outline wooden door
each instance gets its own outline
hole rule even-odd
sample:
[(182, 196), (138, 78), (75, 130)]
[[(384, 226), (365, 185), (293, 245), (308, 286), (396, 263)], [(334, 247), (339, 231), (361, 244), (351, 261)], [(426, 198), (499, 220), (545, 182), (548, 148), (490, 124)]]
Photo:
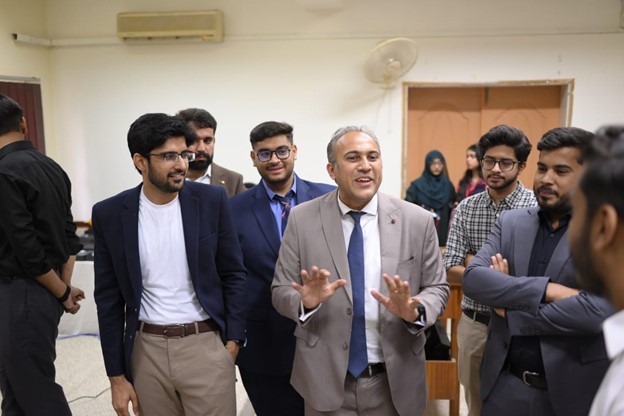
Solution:
[(561, 126), (562, 115), (567, 109), (562, 109), (564, 85), (524, 86), (435, 87), (429, 86), (407, 88), (407, 101), (406, 128), (404, 152), (403, 193), (411, 181), (422, 174), (426, 153), (434, 149), (441, 151), (445, 157), (451, 180), (456, 186), (466, 170), (465, 157), (467, 147), (477, 142), (480, 137), (492, 127), (501, 124), (508, 124), (524, 131), (533, 146), (526, 168), (520, 179), (526, 187), (531, 189), (538, 156), (536, 145), (542, 134), (551, 128)]

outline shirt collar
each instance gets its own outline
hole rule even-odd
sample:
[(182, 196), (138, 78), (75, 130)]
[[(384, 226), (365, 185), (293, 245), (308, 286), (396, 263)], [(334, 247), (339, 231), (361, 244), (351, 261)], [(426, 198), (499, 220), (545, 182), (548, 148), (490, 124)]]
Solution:
[[(378, 197), (377, 192), (365, 207), (359, 211), (371, 215), (376, 216), (378, 211)], [(337, 192), (337, 197), (338, 203), (341, 213), (343, 217), (351, 211), (355, 211), (349, 207), (340, 200), (339, 196), (339, 192)]]
[[(261, 182), (266, 192), (269, 199), (269, 200), (273, 200), (273, 199), (276, 194), (276, 193), (271, 190), (263, 179)], [(293, 172), (294, 179), (293, 184), (290, 191), (286, 192), (292, 192), (294, 197), (295, 196), (297, 195), (297, 187), (298, 177)]]

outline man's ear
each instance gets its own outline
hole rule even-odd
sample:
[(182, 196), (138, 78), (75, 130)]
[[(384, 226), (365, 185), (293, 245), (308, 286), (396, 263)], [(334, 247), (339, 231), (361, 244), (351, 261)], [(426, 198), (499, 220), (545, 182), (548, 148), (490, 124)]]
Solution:
[(133, 162), (136, 168), (142, 172), (143, 173), (147, 168), (147, 159), (138, 153), (133, 154)]
[(609, 204), (602, 204), (597, 210), (591, 221), (590, 234), (588, 237), (590, 240), (590, 244), (594, 246), (596, 250), (603, 251), (609, 249), (616, 241), (616, 235), (618, 231), (618, 222), (619, 218), (615, 207)]
[(253, 166), (256, 167), (256, 155), (254, 151), (252, 151), (254, 150), (250, 151), (250, 157), (252, 161)]
[(21, 130), (22, 135), (26, 136), (28, 132), (27, 124), (25, 118), (26, 117), (21, 117), (20, 124), (19, 122), (20, 128), (20, 132)]
[(333, 164), (329, 163), (328, 163), (326, 167), (327, 171), (329, 175), (332, 180), (335, 180), (335, 174), (334, 169), (335, 169)]

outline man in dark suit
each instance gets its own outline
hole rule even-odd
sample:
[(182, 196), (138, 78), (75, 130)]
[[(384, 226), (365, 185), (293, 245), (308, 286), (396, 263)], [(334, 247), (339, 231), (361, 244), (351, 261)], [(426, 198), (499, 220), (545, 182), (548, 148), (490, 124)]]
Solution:
[(448, 299), (449, 291), (433, 218), (430, 213), (418, 206), (378, 192), (382, 179), (382, 164), (379, 143), (373, 132), (362, 126), (337, 129), (327, 147), (327, 171), (338, 186), (337, 190), (298, 206), (292, 211), (280, 250), (272, 286), (272, 302), (278, 312), (295, 322), (296, 347), (291, 382), (305, 400), (305, 415), (310, 416), (382, 415), (418, 416), (424, 414), (427, 399), (424, 328), (432, 325), (443, 311)]
[(187, 177), (190, 180), (224, 187), (228, 196), (230, 197), (246, 190), (244, 184), (242, 175), (234, 171), (225, 168), (213, 162), (217, 121), (208, 111), (197, 108), (187, 108), (189, 109), (180, 110), (177, 115), (187, 122), (190, 127), (195, 131), (197, 137), (194, 143), (189, 145), (189, 149), (196, 154), (195, 160), (189, 163), (189, 167)]
[(135, 168), (142, 174), (142, 184), (96, 204), (92, 215), (95, 240), (95, 292), (102, 348), (106, 370), (110, 379), (113, 405), (118, 415), (127, 415), (130, 401), (136, 414), (139, 404), (143, 415), (236, 415), (234, 359), (245, 336), (245, 273), (240, 248), (224, 189), (185, 181), (188, 164), (195, 156), (187, 147), (196, 139), (193, 132), (180, 118), (161, 114), (147, 114), (135, 120), (128, 133), (128, 145)]
[(567, 239), (568, 224), (571, 216), (570, 192), (576, 184), (582, 168), (581, 152), (592, 140), (594, 134), (577, 128), (556, 128), (545, 133), (537, 146), (540, 153), (533, 187), (540, 207), (503, 211), (490, 235), (464, 274), (463, 287), (465, 294), (479, 302), (493, 308), (481, 370), (482, 416), (558, 415), (563, 416), (587, 415), (594, 395), (609, 364), (601, 331), (601, 324), (613, 311), (605, 298), (579, 290)]
[[(268, 121), (258, 125), (250, 132), (251, 160), (263, 180), (249, 190), (230, 199), (231, 209), (235, 218), (247, 272), (247, 303), (249, 307), (247, 321), (247, 345), (241, 351), (237, 360), (243, 383), (257, 416), (303, 416), (303, 399), (290, 384), (290, 378), (295, 347), (294, 322), (277, 314), (271, 303), (270, 287), (288, 212), (291, 207), (322, 195), (332, 190), (333, 186), (301, 180), (294, 172), (294, 166), (297, 155), (297, 148), (293, 141), (293, 127), (286, 123)], [(288, 206), (278, 202), (278, 197), (288, 197)]]

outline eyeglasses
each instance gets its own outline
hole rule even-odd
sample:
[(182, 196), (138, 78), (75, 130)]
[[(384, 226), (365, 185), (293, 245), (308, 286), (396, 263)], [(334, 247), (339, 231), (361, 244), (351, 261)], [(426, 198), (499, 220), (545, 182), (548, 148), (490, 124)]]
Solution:
[(507, 172), (512, 171), (516, 163), (523, 163), (520, 161), (509, 159), (502, 159), (498, 160), (494, 158), (488, 157), (484, 157), (481, 162), (484, 169), (490, 170), (494, 168), (496, 164), (498, 164), (501, 172)]
[(166, 152), (155, 154), (148, 153), (143, 156), (154, 156), (162, 158), (166, 162), (173, 163), (177, 162), (178, 158), (180, 157), (184, 160), (191, 162), (195, 161), (196, 153), (189, 151), (184, 151), (180, 153), (172, 152)]
[(287, 159), (289, 157), (291, 149), (287, 147), (281, 147), (273, 151), (269, 150), (263, 150), (259, 152), (255, 152), (259, 161), (263, 162), (267, 162), (271, 160), (274, 153), (278, 159), (283, 160)]

